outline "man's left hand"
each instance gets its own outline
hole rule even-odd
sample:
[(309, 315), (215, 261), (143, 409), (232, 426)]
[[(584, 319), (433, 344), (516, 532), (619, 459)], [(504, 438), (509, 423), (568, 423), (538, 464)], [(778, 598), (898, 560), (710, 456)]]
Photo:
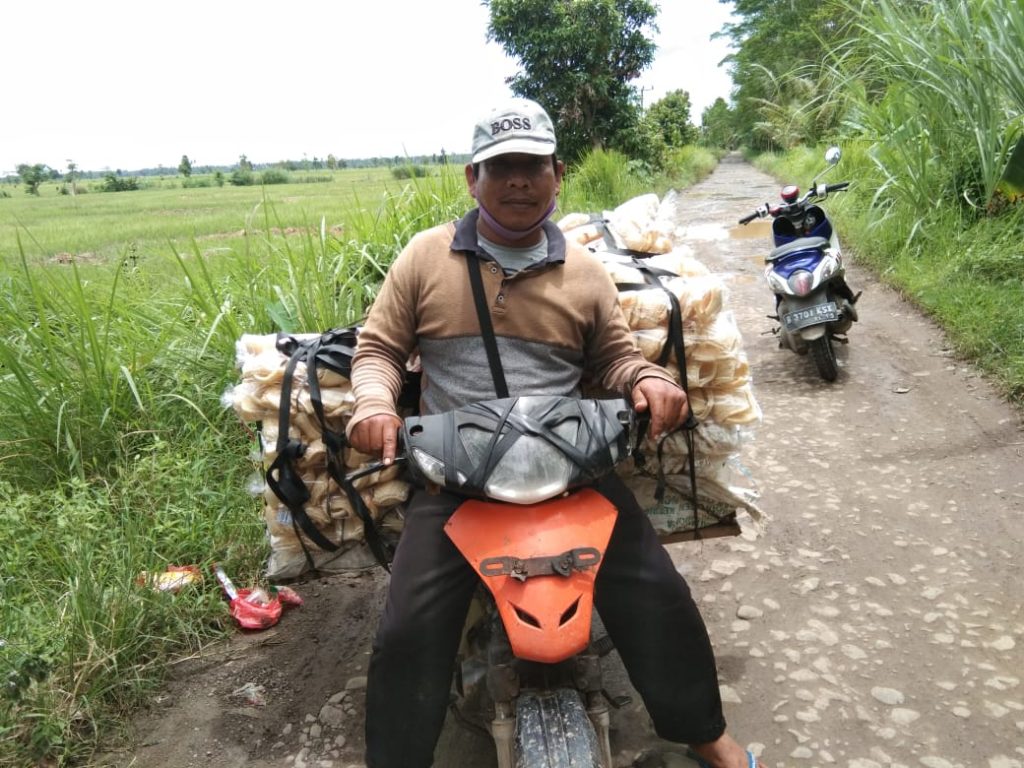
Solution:
[(657, 439), (682, 425), (688, 414), (688, 406), (686, 394), (679, 386), (657, 377), (647, 377), (637, 382), (632, 391), (632, 398), (635, 410), (640, 413), (649, 412), (651, 420), (649, 434)]

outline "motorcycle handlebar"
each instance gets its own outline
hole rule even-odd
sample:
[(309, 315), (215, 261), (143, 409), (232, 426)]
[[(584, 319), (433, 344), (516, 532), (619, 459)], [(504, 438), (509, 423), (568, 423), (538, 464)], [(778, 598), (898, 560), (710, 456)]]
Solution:
[(756, 218), (767, 216), (771, 210), (769, 203), (766, 203), (760, 206), (748, 215), (740, 219), (738, 223), (744, 225)]
[[(408, 447), (403, 437), (403, 432), (400, 428), (397, 438), (396, 454), (392, 464), (387, 464), (381, 459), (374, 459), (363, 466), (350, 472), (345, 473), (344, 478), (346, 482), (350, 484), (359, 479), (387, 469), (392, 466), (402, 466), (408, 464), (410, 460), (406, 453)], [(649, 411), (639, 412), (631, 408), (636, 429), (641, 434), (649, 425), (651, 417)], [(691, 410), (684, 428), (691, 428), (697, 426)]]
[(759, 207), (749, 214), (739, 219), (738, 224), (745, 225), (755, 219), (770, 215), (774, 217), (799, 211), (812, 200), (818, 198), (822, 199), (832, 192), (837, 192), (845, 190), (850, 186), (851, 182), (847, 181), (828, 185), (814, 184), (804, 196), (795, 202), (789, 204), (774, 207), (767, 203)]

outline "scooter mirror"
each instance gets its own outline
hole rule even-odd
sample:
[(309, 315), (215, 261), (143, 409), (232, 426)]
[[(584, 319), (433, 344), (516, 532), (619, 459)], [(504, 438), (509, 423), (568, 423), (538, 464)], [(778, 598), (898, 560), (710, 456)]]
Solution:
[(840, 148), (837, 146), (833, 146), (828, 148), (825, 154), (825, 161), (830, 166), (836, 165), (839, 161), (842, 154)]

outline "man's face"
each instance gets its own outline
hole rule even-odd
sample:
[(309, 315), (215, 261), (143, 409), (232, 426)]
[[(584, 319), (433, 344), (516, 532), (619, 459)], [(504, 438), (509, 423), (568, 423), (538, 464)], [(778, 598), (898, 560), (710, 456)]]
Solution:
[[(524, 230), (534, 225), (544, 215), (559, 191), (564, 168), (561, 162), (553, 163), (550, 155), (543, 156), (518, 153), (512, 153), (497, 156), (482, 162), (479, 167), (479, 175), (474, 178), (472, 165), (466, 165), (466, 175), (470, 193), (501, 225), (511, 230)], [(486, 233), (490, 239), (492, 233)]]

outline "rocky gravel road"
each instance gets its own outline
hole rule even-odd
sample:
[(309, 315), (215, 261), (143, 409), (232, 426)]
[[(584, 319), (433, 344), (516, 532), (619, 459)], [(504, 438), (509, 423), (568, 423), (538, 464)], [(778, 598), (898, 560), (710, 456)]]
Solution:
[[(840, 377), (831, 385), (820, 380), (810, 359), (779, 349), (771, 334), (773, 301), (760, 276), (769, 233), (763, 221), (743, 228), (734, 223), (757, 204), (777, 197), (778, 184), (736, 157), (729, 157), (708, 179), (682, 194), (679, 239), (727, 282), (728, 304), (740, 324), (764, 421), (744, 449), (743, 460), (761, 489), (760, 505), (769, 517), (761, 526), (745, 522), (743, 535), (669, 547), (701, 606), (717, 653), (723, 696), (731, 732), (774, 768), (1024, 768), (1024, 431), (1020, 418), (970, 366), (954, 358), (936, 327), (885, 285), (853, 265), (848, 281), (863, 293), (849, 345), (839, 347)], [(288, 613), (274, 631), (236, 638), (198, 658), (177, 665), (169, 685), (132, 727), (133, 745), (101, 756), (95, 765), (165, 768), (252, 766), (256, 768), (354, 768), (362, 766), (362, 696), (367, 650), (385, 579), (378, 571), (313, 580), (297, 587), (307, 604)], [(613, 713), (616, 768), (685, 768), (692, 765), (680, 748), (655, 740), (636, 696), (633, 704)], [(437, 768), (488, 768), (495, 764), (486, 739), (450, 720), (437, 753)], [(630, 692), (613, 655), (608, 657), (613, 693)], [(830, 179), (842, 179), (842, 163)]]

